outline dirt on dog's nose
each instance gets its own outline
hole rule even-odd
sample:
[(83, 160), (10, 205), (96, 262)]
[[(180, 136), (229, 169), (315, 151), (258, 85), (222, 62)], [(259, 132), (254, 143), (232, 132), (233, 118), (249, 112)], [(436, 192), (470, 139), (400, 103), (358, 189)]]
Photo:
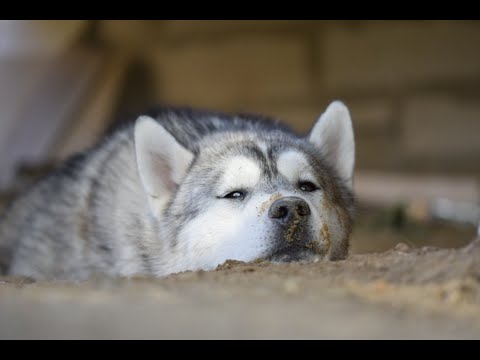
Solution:
[(291, 196), (293, 197), (286, 197), (276, 200), (271, 206), (268, 214), (270, 218), (281, 223), (283, 225), (288, 225), (297, 220), (304, 218), (306, 219), (310, 214), (310, 209), (307, 203), (301, 198)]

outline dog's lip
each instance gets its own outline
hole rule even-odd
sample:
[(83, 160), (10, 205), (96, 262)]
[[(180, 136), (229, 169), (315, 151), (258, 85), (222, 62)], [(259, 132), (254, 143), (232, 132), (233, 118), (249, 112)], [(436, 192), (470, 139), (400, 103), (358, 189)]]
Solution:
[(302, 246), (294, 245), (289, 246), (285, 246), (279, 249), (277, 249), (268, 256), (266, 258), (267, 260), (272, 261), (276, 261), (285, 262), (306, 260), (316, 254), (308, 248)]

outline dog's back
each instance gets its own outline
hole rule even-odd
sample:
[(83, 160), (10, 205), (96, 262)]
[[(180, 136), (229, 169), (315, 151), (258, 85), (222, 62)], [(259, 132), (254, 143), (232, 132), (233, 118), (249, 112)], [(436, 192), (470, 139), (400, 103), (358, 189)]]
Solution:
[(64, 277), (64, 274), (76, 274), (80, 277), (87, 273), (88, 265), (86, 261), (88, 248), (85, 235), (91, 215), (90, 200), (89, 196), (94, 192), (95, 182), (100, 181), (99, 172), (102, 158), (106, 158), (108, 151), (100, 150), (73, 157), (57, 170), (35, 184), (15, 201), (5, 215), (0, 226), (0, 238), (9, 260), (8, 273), (14, 275), (18, 274), (40, 278), (45, 277)]

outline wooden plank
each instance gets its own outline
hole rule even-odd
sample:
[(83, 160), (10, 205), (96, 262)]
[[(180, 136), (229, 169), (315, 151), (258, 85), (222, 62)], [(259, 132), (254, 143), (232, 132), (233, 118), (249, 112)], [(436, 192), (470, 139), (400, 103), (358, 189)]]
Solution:
[(122, 86), (128, 61), (127, 56), (110, 56), (103, 62), (101, 75), (98, 79), (95, 86), (91, 90), (86, 100), (78, 114), (73, 120), (69, 127), (64, 130), (62, 134), (58, 139), (57, 143), (52, 149), (52, 157), (56, 159), (63, 159), (74, 153), (84, 150), (94, 144), (110, 125), (112, 118)]
[(14, 115), (8, 135), (1, 145), (2, 152), (0, 186), (6, 186), (14, 175), (16, 167), (22, 163), (42, 163), (49, 157), (51, 147), (56, 141), (65, 126), (72, 120), (72, 116), (82, 102), (85, 95), (94, 80), (101, 61), (99, 54), (90, 51), (78, 50), (64, 55), (49, 62), (38, 81), (32, 84), (29, 93), (19, 104), (19, 109)]
[(420, 219), (436, 218), (469, 223), (476, 225), (480, 222), (480, 183), (477, 177), (459, 176), (430, 176), (360, 171), (355, 175), (354, 184), (354, 190), (357, 200), (361, 203), (376, 206), (387, 207), (402, 204), (406, 207), (409, 214), (414, 217)]
[(479, 182), (477, 178), (464, 176), (442, 176), (414, 175), (395, 173), (387, 173), (371, 171), (358, 171), (355, 176), (354, 181), (354, 188), (356, 196), (361, 201), (379, 204), (390, 204), (396, 202), (408, 202), (416, 200), (424, 200), (426, 201), (438, 198), (447, 198), (451, 200), (467, 202), (478, 202), (480, 199)]

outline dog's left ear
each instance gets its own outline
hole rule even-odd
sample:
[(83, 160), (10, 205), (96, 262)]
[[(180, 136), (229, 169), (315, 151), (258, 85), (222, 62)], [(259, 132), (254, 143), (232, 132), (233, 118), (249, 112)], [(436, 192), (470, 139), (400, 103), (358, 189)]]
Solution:
[(341, 101), (334, 101), (328, 106), (326, 110), (320, 117), (310, 132), (309, 137), (309, 141), (319, 149), (330, 165), (334, 167), (339, 175), (345, 182), (347, 186), (351, 189), (353, 184), (353, 175), (355, 159), (355, 148), (354, 135), (351, 118), (348, 108)]
[(163, 126), (153, 119), (147, 116), (140, 116), (135, 125), (135, 148), (138, 170), (141, 181), (145, 191), (149, 199), (149, 203), (153, 214), (159, 216), (163, 210), (171, 195), (183, 179), (193, 159), (193, 154), (181, 145)]

